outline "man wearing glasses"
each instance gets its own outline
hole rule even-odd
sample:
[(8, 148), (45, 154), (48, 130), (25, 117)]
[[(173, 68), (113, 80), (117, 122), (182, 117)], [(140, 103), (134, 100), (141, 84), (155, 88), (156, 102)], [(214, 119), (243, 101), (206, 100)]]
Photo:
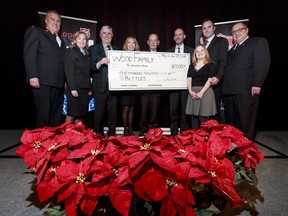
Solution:
[(234, 46), (228, 51), (226, 66), (224, 70), (222, 94), (223, 94), (225, 113), (225, 119), (227, 124), (230, 124), (236, 127), (243, 132), (244, 132), (246, 137), (252, 140), (256, 137), (255, 128), (259, 99), (259, 95), (261, 91), (261, 88), (267, 76), (270, 66), (271, 61), (268, 41), (264, 38), (257, 37), (253, 38), (248, 36), (249, 29), (245, 23), (240, 22), (235, 24), (234, 24), (231, 31), (234, 42)]

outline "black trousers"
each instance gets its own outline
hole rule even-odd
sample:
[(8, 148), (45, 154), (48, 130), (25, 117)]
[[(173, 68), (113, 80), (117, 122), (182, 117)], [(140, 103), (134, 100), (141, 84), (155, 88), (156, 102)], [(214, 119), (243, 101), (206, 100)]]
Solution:
[(106, 112), (107, 114), (107, 125), (110, 132), (111, 133), (115, 133), (117, 121), (117, 114), (118, 96), (112, 92), (111, 93), (107, 87), (104, 92), (104, 93), (93, 92), (94, 98), (94, 104), (95, 108), (94, 113), (94, 129), (96, 133), (98, 133), (103, 134), (104, 126), (106, 126), (105, 122), (104, 121)]
[(171, 134), (177, 133), (178, 135), (179, 122), (180, 120), (180, 131), (184, 131), (190, 129), (191, 127), (190, 123), (189, 116), (186, 115), (186, 110), (185, 112), (186, 107), (188, 94), (188, 90), (183, 90), (179, 91), (174, 91), (169, 93), (170, 113), (170, 126)]
[(225, 116), (226, 124), (229, 124), (237, 128), (243, 132), (244, 132), (246, 137), (253, 140), (255, 138), (256, 134), (255, 128), (256, 124), (257, 113), (259, 101), (259, 96), (253, 96), (250, 94), (236, 94), (234, 95), (223, 95), (224, 104), (225, 112)]
[(158, 127), (158, 115), (161, 99), (161, 94), (159, 93), (151, 93), (145, 94), (145, 93), (140, 95), (140, 104), (141, 108), (140, 115), (140, 120), (139, 125), (141, 133), (142, 132), (148, 132), (148, 130), (154, 128)]
[(60, 125), (62, 120), (62, 114), (61, 116), (63, 106), (64, 96), (64, 89), (50, 86), (42, 85), (41, 84), (40, 88), (31, 88), (34, 96), (34, 101), (36, 108), (36, 126), (37, 128), (41, 127), (48, 126), (54, 127)]

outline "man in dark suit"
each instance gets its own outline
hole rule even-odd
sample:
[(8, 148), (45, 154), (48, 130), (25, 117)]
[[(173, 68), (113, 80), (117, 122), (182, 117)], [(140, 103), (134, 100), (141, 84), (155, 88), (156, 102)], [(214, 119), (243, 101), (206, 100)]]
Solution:
[(235, 45), (228, 52), (226, 65), (224, 70), (223, 81), (223, 86), (222, 90), (224, 102), (226, 123), (234, 126), (243, 132), (244, 132), (246, 137), (253, 140), (256, 134), (255, 129), (256, 120), (259, 101), (259, 95), (261, 91), (261, 88), (267, 76), (270, 66), (271, 61), (270, 56), (269, 45), (266, 39), (258, 37), (259, 38), (253, 38), (248, 36), (249, 29), (245, 23), (240, 22), (233, 25), (232, 30), (232, 34)]
[(106, 25), (101, 28), (100, 33), (101, 43), (90, 46), (89, 50), (90, 62), (92, 74), (92, 83), (91, 87), (93, 92), (94, 98), (95, 107), (94, 116), (94, 129), (96, 133), (104, 134), (104, 121), (104, 117), (106, 107), (107, 109), (108, 129), (107, 136), (114, 136), (116, 132), (117, 116), (117, 108), (118, 98), (115, 92), (109, 91), (108, 80), (108, 67), (109, 59), (107, 58), (107, 54), (108, 50), (120, 50), (115, 46), (111, 44), (113, 36), (113, 32), (111, 26)]
[(23, 54), (25, 67), (28, 81), (32, 90), (37, 113), (36, 127), (51, 126), (58, 126), (61, 122), (61, 113), (63, 104), (64, 82), (64, 57), (66, 48), (63, 40), (58, 35), (59, 29), (60, 31), (61, 19), (59, 14), (56, 10), (51, 10), (46, 13), (45, 22), (46, 30), (36, 27), (30, 27), (25, 31)]
[[(170, 110), (170, 131), (172, 136), (174, 136), (178, 134), (179, 122), (180, 119), (180, 132), (187, 130), (191, 128), (190, 121), (185, 111), (186, 107), (188, 94), (188, 90), (186, 89), (184, 90), (173, 90), (169, 92)], [(175, 42), (175, 46), (174, 46), (167, 50), (167, 52), (184, 53), (190, 53), (190, 56), (192, 60), (192, 54), (194, 50), (195, 49), (184, 44), (184, 41), (186, 37), (186, 35), (183, 29), (181, 28), (177, 28), (174, 32), (174, 36), (173, 38)], [(187, 70), (182, 72), (187, 74)], [(180, 109), (179, 111), (179, 107), (180, 105)]]
[[(161, 98), (161, 94), (159, 91), (155, 90), (146, 90), (140, 92), (140, 104), (141, 108), (140, 115), (140, 120), (139, 124), (140, 130), (139, 137), (141, 137), (145, 136), (149, 129), (152, 129), (158, 127), (158, 114), (160, 106)], [(154, 33), (150, 33), (152, 34), (149, 34), (147, 42), (148, 48), (149, 49), (145, 51), (155, 52), (159, 51), (157, 49), (160, 42), (158, 34)]]
[(211, 83), (213, 88), (216, 102), (217, 114), (215, 115), (215, 119), (220, 123), (225, 123), (224, 116), (221, 116), (222, 85), (222, 80), (224, 69), (226, 63), (229, 46), (228, 40), (222, 37), (215, 36), (215, 32), (216, 28), (214, 24), (211, 19), (206, 19), (202, 21), (202, 32), (204, 40), (203, 39), (204, 44), (208, 50), (211, 59), (215, 62), (217, 69), (217, 73), (215, 77), (212, 77)]

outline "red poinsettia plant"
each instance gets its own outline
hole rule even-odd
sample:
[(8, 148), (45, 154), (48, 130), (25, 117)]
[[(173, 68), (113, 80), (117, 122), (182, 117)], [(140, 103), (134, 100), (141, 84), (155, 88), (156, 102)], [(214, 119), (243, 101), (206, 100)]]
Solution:
[(246, 138), (241, 131), (230, 125), (220, 124), (214, 120), (209, 120), (201, 125), (199, 130), (188, 130), (174, 137), (164, 134), (160, 128), (151, 129), (143, 139), (136, 136), (112, 136), (108, 138), (94, 132), (81, 123), (75, 124), (65, 123), (57, 127), (45, 127), (32, 130), (24, 130), (21, 140), (21, 144), (16, 152), (30, 169), (34, 171), (37, 179), (35, 187), (40, 202), (45, 202), (50, 204), (47, 211), (64, 211), (67, 216), (86, 215), (112, 215), (130, 215), (134, 212), (145, 211), (147, 214), (152, 211), (156, 212), (160, 215), (196, 215), (198, 211), (203, 211), (213, 204), (210, 197), (216, 197), (229, 202), (234, 207), (245, 204), (235, 189), (235, 185), (243, 179), (249, 178), (253, 184), (257, 184), (255, 170), (258, 163), (265, 159), (254, 142)]

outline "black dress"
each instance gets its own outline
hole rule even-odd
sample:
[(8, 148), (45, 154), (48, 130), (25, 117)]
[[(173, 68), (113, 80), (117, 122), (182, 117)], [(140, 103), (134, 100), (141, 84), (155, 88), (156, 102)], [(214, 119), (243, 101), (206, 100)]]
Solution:
[[(67, 88), (65, 92), (67, 97), (67, 114), (74, 117), (79, 116), (85, 115), (88, 111), (89, 101), (89, 97), (88, 93), (90, 89), (90, 64), (87, 55), (84, 56), (78, 47), (67, 49), (64, 60), (65, 74), (66, 76)], [(78, 90), (78, 97), (74, 97), (71, 93), (71, 90)]]
[(121, 95), (120, 98), (120, 104), (123, 106), (135, 106), (137, 98), (135, 91), (123, 91), (119, 94)]

